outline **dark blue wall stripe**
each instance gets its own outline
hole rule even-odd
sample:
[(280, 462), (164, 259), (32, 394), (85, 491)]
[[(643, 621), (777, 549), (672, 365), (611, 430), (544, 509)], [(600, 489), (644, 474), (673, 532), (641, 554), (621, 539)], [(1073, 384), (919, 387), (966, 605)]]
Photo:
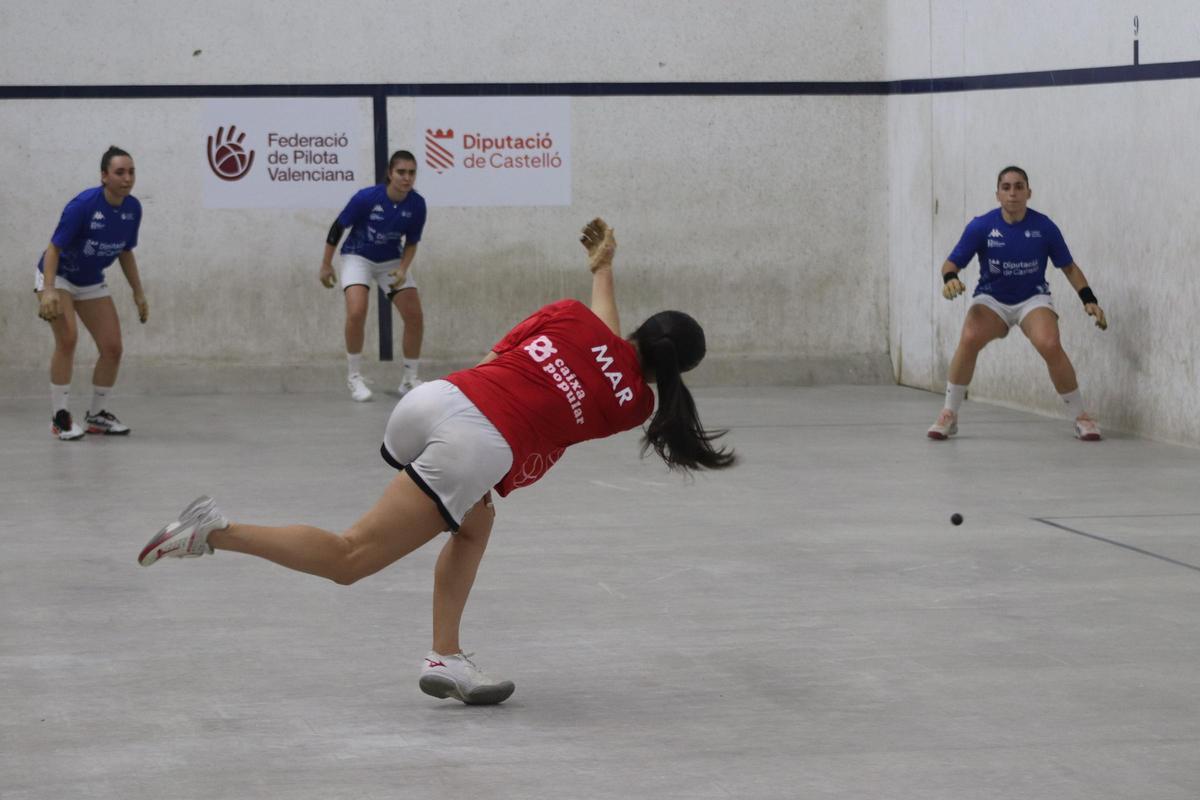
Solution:
[(1177, 62), (999, 74), (890, 81), (844, 81), (557, 83), (426, 83), (404, 84), (275, 84), (31, 86), (0, 86), (0, 99), (129, 99), (235, 97), (349, 97), (558, 96), (716, 96), (907, 95), (1023, 88), (1052, 87), (1200, 78), (1200, 61)]

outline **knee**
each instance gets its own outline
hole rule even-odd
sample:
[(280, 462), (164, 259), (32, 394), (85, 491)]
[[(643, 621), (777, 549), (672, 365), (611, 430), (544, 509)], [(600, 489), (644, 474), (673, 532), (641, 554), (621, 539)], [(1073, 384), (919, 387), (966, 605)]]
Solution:
[(97, 345), (100, 357), (110, 361), (119, 361), (123, 354), (123, 343), (119, 340), (114, 341), (98, 342)]
[(343, 586), (351, 586), (368, 575), (369, 573), (361, 568), (352, 557), (347, 557), (340, 560), (330, 571), (327, 577), (336, 584)]
[(423, 326), (423, 311), (419, 308), (414, 309), (409, 309), (401, 313), (402, 320), (406, 326), (418, 327)]
[(1060, 336), (1056, 333), (1039, 337), (1033, 341), (1034, 347), (1044, 358), (1048, 360), (1060, 357), (1063, 353)]
[(77, 331), (74, 329), (70, 329), (60, 334), (55, 338), (56, 351), (68, 355), (73, 355), (77, 344)]
[(351, 586), (364, 576), (348, 571), (339, 571), (329, 576), (330, 580), (339, 585), (344, 586)]
[(365, 325), (367, 313), (365, 309), (351, 309), (347, 311), (346, 320), (348, 325), (361, 327)]
[(988, 344), (991, 339), (981, 331), (973, 329), (969, 329), (964, 331), (960, 341), (960, 346), (971, 352), (978, 353)]

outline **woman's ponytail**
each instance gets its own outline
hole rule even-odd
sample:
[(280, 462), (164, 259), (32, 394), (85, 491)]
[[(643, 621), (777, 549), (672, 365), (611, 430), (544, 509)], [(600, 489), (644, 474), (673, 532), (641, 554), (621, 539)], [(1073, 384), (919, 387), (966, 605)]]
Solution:
[(699, 420), (694, 401), (682, 378), (682, 374), (698, 365), (705, 355), (706, 347), (703, 329), (691, 316), (679, 311), (663, 311), (649, 318), (634, 333), (632, 338), (639, 352), (647, 377), (652, 377), (658, 387), (658, 407), (646, 428), (642, 443), (643, 454), (651, 447), (672, 468), (690, 470), (702, 468), (717, 469), (732, 466), (736, 459), (734, 452), (712, 446), (714, 441), (727, 431), (705, 431)]

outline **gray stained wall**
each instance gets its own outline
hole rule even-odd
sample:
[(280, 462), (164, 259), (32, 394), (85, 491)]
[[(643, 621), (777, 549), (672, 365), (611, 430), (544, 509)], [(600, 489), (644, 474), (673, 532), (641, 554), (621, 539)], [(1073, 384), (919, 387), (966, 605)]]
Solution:
[[(1200, 298), (1184, 267), (1197, 239), (1187, 220), (1200, 163), (1192, 132), (1200, 111), (1200, 80), (911, 96), (578, 97), (573, 100), (573, 205), (553, 208), (432, 208), (417, 264), (427, 323), (425, 355), (434, 369), (472, 362), (515, 321), (545, 301), (588, 291), (575, 233), (582, 221), (601, 213), (615, 225), (620, 240), (618, 290), (626, 325), (665, 305), (693, 311), (708, 328), (712, 357), (695, 379), (710, 383), (898, 382), (940, 392), (966, 306), (940, 300), (937, 270), (968, 218), (992, 208), (995, 170), (1014, 161), (1031, 171), (1035, 207), (1057, 220), (1113, 322), (1104, 335), (1093, 329), (1064, 279), (1051, 278), (1066, 343), (1091, 404), (1109, 424), (1153, 437), (1200, 444), (1195, 332), (1190, 311)], [(916, 0), (841, 2), (538, 3), (352, 4), (331, 19), (325, 4), (300, 0), (288, 3), (112, 3), (100, 9), (63, 2), (43, 4), (38, 14), (7, 14), (0, 80), (7, 84), (123, 84), (525, 82), (872, 81), (1130, 64), (1136, 14), (1142, 61), (1192, 60), (1200, 50), (1200, 9), (1184, 1), (987, 3)], [(66, 199), (95, 181), (99, 153), (112, 142), (135, 153), (145, 217), (139, 256), (152, 306), (151, 325), (139, 327), (117, 266), (111, 272), (126, 336), (125, 392), (250, 388), (257, 373), (320, 368), (315, 378), (265, 384), (300, 389), (337, 381), (341, 348), (341, 299), (314, 278), (326, 229), (337, 209), (248, 211), (204, 210), (199, 198), (203, 163), (193, 157), (203, 100), (11, 100), (0, 103), (1, 169), (11, 178), (0, 197), (0, 234), (7, 256), (0, 296), (0, 370), (5, 394), (42, 394), (51, 341), (33, 312), (32, 271)], [(1051, 413), (1058, 402), (1040, 361), (1018, 333), (984, 353), (971, 396)], [(388, 99), (389, 147), (417, 146), (413, 100)], [(94, 351), (84, 336), (77, 359), (76, 382), (86, 381)], [(366, 351), (378, 348), (371, 324)]]

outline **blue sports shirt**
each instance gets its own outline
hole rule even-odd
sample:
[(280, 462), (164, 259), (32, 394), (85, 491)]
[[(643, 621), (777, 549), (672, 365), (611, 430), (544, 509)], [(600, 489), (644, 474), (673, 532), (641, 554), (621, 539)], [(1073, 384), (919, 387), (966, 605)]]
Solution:
[(426, 205), (422, 196), (412, 189), (401, 202), (394, 202), (387, 196), (386, 185), (382, 184), (357, 191), (337, 218), (338, 225), (351, 229), (340, 250), (343, 255), (358, 255), (370, 261), (379, 263), (399, 259), (406, 245), (419, 243), (426, 219)]
[(1000, 208), (970, 220), (959, 241), (947, 259), (961, 269), (966, 267), (974, 257), (978, 257), (980, 276), (974, 295), (987, 294), (1007, 305), (1018, 304), (1038, 294), (1051, 294), (1045, 273), (1048, 258), (1059, 270), (1073, 263), (1073, 258), (1057, 225), (1045, 215), (1027, 207), (1024, 220), (1010, 225), (1004, 219)]
[[(134, 196), (127, 196), (119, 207), (111, 206), (105, 197), (103, 185), (81, 192), (66, 205), (50, 241), (61, 251), (57, 274), (76, 286), (91, 286), (103, 282), (103, 271), (124, 251), (136, 248), (142, 212), (141, 204)], [(44, 251), (38, 263), (38, 271), (44, 271)]]

